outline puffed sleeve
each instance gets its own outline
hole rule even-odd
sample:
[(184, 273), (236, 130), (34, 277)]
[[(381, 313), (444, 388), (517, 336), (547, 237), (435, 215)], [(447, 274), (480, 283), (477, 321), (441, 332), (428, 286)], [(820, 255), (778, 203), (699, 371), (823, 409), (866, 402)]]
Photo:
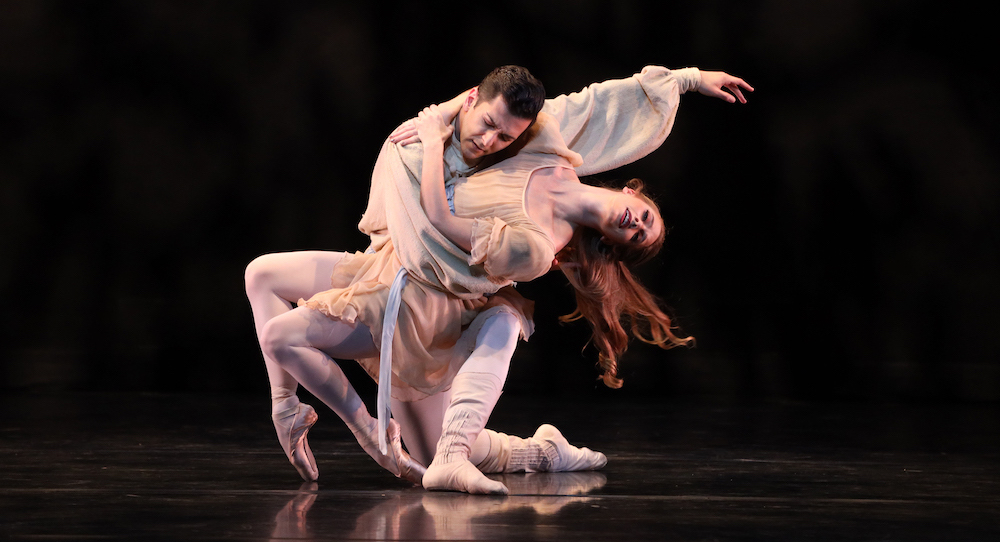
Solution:
[(470, 265), (483, 265), (489, 275), (496, 278), (517, 281), (529, 281), (545, 274), (550, 268), (555, 255), (551, 242), (541, 233), (526, 228), (509, 225), (500, 218), (474, 218), (472, 237), (472, 250), (469, 260)]
[(570, 149), (582, 155), (584, 165), (576, 169), (580, 176), (608, 171), (633, 162), (649, 154), (663, 143), (672, 128), (682, 93), (697, 89), (701, 79), (700, 71), (695, 67), (672, 70), (658, 66), (647, 66), (640, 72), (627, 79), (611, 80), (593, 84), (577, 92), (546, 100), (543, 111), (557, 119), (561, 133)]

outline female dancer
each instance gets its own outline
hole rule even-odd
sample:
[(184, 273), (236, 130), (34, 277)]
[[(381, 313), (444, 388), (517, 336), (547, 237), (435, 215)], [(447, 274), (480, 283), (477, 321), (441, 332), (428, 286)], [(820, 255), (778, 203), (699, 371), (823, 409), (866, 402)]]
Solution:
[[(526, 281), (546, 273), (552, 264), (561, 269), (577, 292), (578, 309), (567, 319), (586, 318), (591, 326), (607, 385), (618, 387), (617, 360), (627, 347), (628, 335), (621, 324), (622, 315), (632, 322), (634, 336), (664, 348), (687, 344), (693, 339), (674, 336), (671, 322), (653, 297), (633, 276), (628, 268), (657, 254), (667, 233), (656, 205), (642, 193), (642, 183), (635, 179), (620, 191), (580, 183), (575, 169), (583, 160), (565, 145), (554, 118), (542, 112), (524, 137), (524, 145), (517, 154), (456, 183), (454, 216), (448, 206), (439, 157), (452, 130), (450, 114), (433, 105), (419, 114), (416, 128), (424, 147), (420, 199), (433, 226), (472, 255), (469, 263), (483, 262), (490, 275)], [(444, 415), (443, 430), (434, 458), (422, 480), (427, 489), (449, 489), (480, 493), (505, 493), (507, 488), (484, 477), (482, 472), (508, 472), (520, 470), (582, 470), (601, 467), (607, 460), (602, 454), (570, 446), (554, 427), (543, 425), (530, 440), (484, 431), (483, 425), (499, 395), (503, 380), (487, 367), (462, 371), (453, 381), (451, 402)], [(470, 462), (478, 432), (487, 436), (490, 444), (485, 456)], [(638, 329), (648, 329), (648, 337)]]

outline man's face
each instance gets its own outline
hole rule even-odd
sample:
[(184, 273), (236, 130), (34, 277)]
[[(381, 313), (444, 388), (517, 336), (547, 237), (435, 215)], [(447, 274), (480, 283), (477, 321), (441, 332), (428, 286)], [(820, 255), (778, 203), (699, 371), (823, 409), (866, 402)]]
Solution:
[(502, 150), (515, 141), (530, 125), (532, 121), (511, 115), (501, 95), (488, 102), (479, 98), (474, 90), (460, 116), (459, 136), (460, 148), (464, 161), (470, 165), (475, 165), (486, 156)]

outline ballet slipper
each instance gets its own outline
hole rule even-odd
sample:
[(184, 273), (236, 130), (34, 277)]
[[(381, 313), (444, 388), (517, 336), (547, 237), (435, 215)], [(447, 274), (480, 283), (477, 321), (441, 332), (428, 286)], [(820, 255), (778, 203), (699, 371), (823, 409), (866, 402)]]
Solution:
[(547, 443), (550, 447), (542, 446), (550, 460), (548, 472), (559, 472), (582, 471), (599, 469), (607, 465), (607, 457), (602, 453), (591, 450), (585, 447), (579, 448), (570, 444), (557, 428), (549, 424), (543, 424), (536, 431), (532, 438)]
[(477, 494), (509, 494), (508, 488), (501, 483), (489, 479), (469, 461), (472, 443), (481, 432), (501, 393), (502, 383), (497, 376), (489, 373), (468, 372), (458, 374), (452, 384), (452, 399), (444, 415), (441, 435), (433, 459), (424, 476), (423, 485), (427, 490), (443, 490), (460, 491)]
[(308, 443), (307, 438), (308, 431), (318, 421), (318, 416), (312, 407), (303, 403), (298, 403), (297, 405), (284, 411), (271, 415), (279, 442), (292, 465), (306, 482), (311, 482), (317, 480), (319, 475), (315, 460)]
[(558, 429), (548, 423), (539, 427), (531, 438), (526, 439), (490, 430), (486, 430), (490, 440), (490, 452), (477, 466), (482, 472), (491, 473), (534, 472), (562, 472), (592, 470), (604, 467), (608, 461), (605, 455), (586, 448), (579, 448), (571, 445)]
[(430, 490), (441, 490), (466, 492), (472, 494), (508, 495), (509, 489), (502, 483), (491, 480), (481, 472), (468, 460), (455, 460), (449, 463), (439, 463), (436, 458), (427, 469), (423, 479), (423, 488)]
[(383, 454), (379, 451), (377, 440), (377, 431), (378, 421), (365, 413), (366, 421), (359, 425), (349, 424), (348, 425), (355, 437), (366, 453), (382, 467), (396, 476), (415, 484), (420, 485), (426, 469), (423, 465), (411, 457), (402, 447), (400, 426), (396, 421), (390, 418), (388, 426), (388, 434), (389, 454)]

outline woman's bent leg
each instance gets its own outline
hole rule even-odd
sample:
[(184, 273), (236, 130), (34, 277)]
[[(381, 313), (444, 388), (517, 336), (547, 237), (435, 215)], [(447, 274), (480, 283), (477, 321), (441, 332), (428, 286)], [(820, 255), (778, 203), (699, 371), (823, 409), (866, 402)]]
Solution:
[[(249, 264), (245, 272), (245, 291), (251, 306), (257, 336), (260, 343), (264, 327), (271, 319), (291, 311), (299, 298), (310, 298), (314, 294), (330, 288), (330, 281), (334, 268), (346, 254), (341, 252), (302, 251), (269, 254), (258, 257)], [(310, 481), (318, 478), (318, 471), (307, 438), (307, 433), (318, 418), (312, 407), (300, 403), (296, 395), (298, 381), (262, 349), (270, 387), (273, 422), (279, 442), (292, 464), (305, 480)]]
[[(346, 254), (342, 252), (302, 251), (268, 254), (258, 257), (249, 264), (245, 272), (245, 290), (252, 309), (256, 333), (259, 341), (264, 327), (270, 320), (293, 309), (299, 298), (307, 299), (316, 293), (327, 290), (331, 287), (330, 281), (334, 268)], [(282, 406), (282, 401), (294, 397), (297, 386), (297, 381), (265, 353), (264, 359), (271, 389), (272, 407), (276, 413), (295, 406), (287, 402)]]
[(424, 468), (412, 465), (400, 444), (399, 426), (394, 422), (390, 423), (391, 452), (388, 456), (379, 453), (376, 440), (378, 422), (369, 413), (363, 402), (337, 363), (333, 358), (348, 359), (378, 356), (369, 328), (362, 323), (348, 324), (306, 307), (299, 307), (270, 320), (262, 329), (261, 342), (264, 353), (334, 411), (347, 425), (368, 454), (384, 468), (397, 475), (419, 483)]
[(333, 357), (341, 359), (353, 359), (378, 356), (369, 330), (363, 323), (349, 324), (326, 316), (318, 311), (303, 307), (298, 307), (269, 320), (262, 329), (260, 340), (263, 353), (345, 420), (359, 408), (363, 407), (362, 401)]

